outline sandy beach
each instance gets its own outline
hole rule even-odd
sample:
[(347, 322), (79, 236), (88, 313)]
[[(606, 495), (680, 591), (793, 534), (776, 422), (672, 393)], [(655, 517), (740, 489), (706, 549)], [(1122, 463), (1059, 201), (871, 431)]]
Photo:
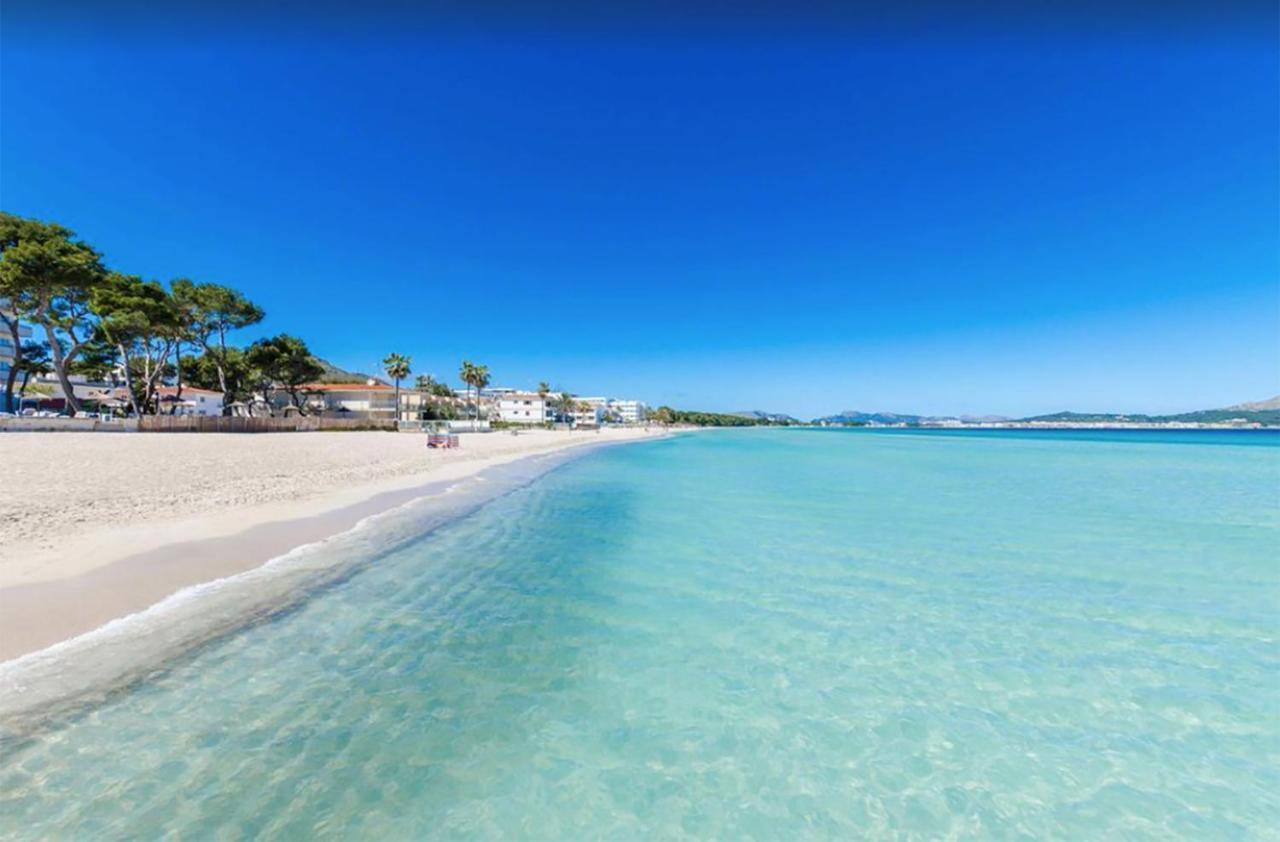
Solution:
[(368, 432), (242, 435), (186, 434), (17, 433), (0, 436), (0, 461), (7, 475), (0, 489), (0, 661), (26, 654), (143, 609), (182, 588), (252, 568), (288, 550), (348, 530), (363, 518), (431, 492), (435, 484), (460, 480), (492, 466), (566, 448), (655, 437), (660, 431), (629, 428), (594, 432), (526, 431), (519, 433), (462, 434), (458, 450), (428, 450), (423, 435)]

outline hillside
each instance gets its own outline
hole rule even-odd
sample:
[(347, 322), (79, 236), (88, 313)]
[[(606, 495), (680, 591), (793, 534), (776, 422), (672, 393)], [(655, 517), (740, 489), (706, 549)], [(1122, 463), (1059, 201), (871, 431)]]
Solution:
[(320, 379), (321, 383), (363, 383), (371, 379), (379, 383), (386, 383), (383, 379), (373, 375), (357, 372), (351, 372), (340, 368), (317, 356), (317, 360), (325, 370)]
[[(1085, 413), (1066, 411), (1015, 419), (1020, 422), (1079, 423), (1220, 423), (1239, 420), (1271, 426), (1280, 426), (1280, 396), (1268, 400), (1239, 404), (1224, 408), (1165, 415), (1153, 415), (1137, 413)], [(871, 424), (894, 425), (900, 424), (913, 425), (955, 421), (966, 423), (996, 422), (1014, 420), (1000, 416), (926, 416), (887, 412), (871, 412), (848, 410), (837, 414), (815, 419), (813, 423), (839, 425), (862, 425)]]
[(885, 412), (866, 412), (854, 410), (847, 410), (835, 415), (814, 419), (813, 423), (860, 425), (865, 424), (883, 424), (888, 425), (905, 424), (936, 423), (950, 421), (958, 421), (964, 423), (996, 422), (1010, 420), (1004, 416), (993, 415), (973, 416), (969, 415), (947, 416), (930, 416)]
[[(1258, 409), (1245, 409), (1248, 403), (1233, 407), (1167, 415), (1104, 413), (1079, 413), (1066, 411), (1020, 419), (1029, 422), (1103, 423), (1111, 422), (1152, 423), (1180, 422), (1185, 423), (1219, 423), (1238, 420), (1269, 425), (1280, 425), (1280, 408)], [(1268, 404), (1274, 401), (1268, 401), (1261, 404)]]
[(867, 412), (855, 410), (847, 410), (837, 414), (815, 419), (813, 423), (844, 424), (854, 425), (871, 423), (892, 425), (901, 423), (910, 424), (920, 423), (925, 417), (917, 415), (882, 412)]
[(1227, 411), (1257, 411), (1280, 410), (1280, 395), (1266, 400), (1252, 402), (1248, 402), (1232, 406), (1226, 408)]
[(781, 413), (771, 413), (758, 410), (752, 410), (732, 413), (729, 414), (743, 418), (769, 422), (777, 424), (801, 424), (799, 420), (789, 415)]

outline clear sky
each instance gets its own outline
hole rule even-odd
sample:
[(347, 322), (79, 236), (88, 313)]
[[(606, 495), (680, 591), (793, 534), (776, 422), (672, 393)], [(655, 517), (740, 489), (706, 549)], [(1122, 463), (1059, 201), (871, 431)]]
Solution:
[(1280, 285), (1277, 26), (1269, 3), (1228, 15), (1185, 7), (1182, 19), (1135, 5), (1131, 14), (1010, 19), (993, 9), (977, 19), (763, 12), (729, 18), (628, 15), (608, 20), (509, 13), (498, 3), (480, 20), (407, 14), (401, 6), (368, 4), (362, 17), (291, 10), (269, 21), (241, 7), (173, 12), (160, 22), (127, 8), (6, 2), (0, 70), (0, 203), (6, 211), (62, 222), (104, 251), (112, 268), (161, 279), (184, 276), (236, 285), (269, 311), (260, 333), (293, 332), (335, 364), (368, 371), (390, 350), (412, 355), (415, 371), (454, 381), (462, 357), (490, 365), (495, 385), (534, 386), (541, 379), (574, 391), (712, 410), (766, 409), (808, 417), (846, 409), (1020, 415), (1064, 409), (1166, 412), (1218, 406), (1280, 394)]

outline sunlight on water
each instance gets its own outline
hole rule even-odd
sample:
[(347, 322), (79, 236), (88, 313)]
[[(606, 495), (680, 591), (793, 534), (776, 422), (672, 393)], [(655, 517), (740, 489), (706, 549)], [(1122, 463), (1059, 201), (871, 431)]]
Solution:
[(204, 838), (585, 838), (1019, 837), (1220, 839), (1274, 836), (1280, 817), (1278, 693), (1280, 450), (1268, 435), (945, 435), (823, 431), (747, 431), (685, 437), (598, 452), (392, 553), (285, 614), (210, 645), (150, 681), (19, 742), (9, 741), (0, 764), (0, 835), (21, 839)]

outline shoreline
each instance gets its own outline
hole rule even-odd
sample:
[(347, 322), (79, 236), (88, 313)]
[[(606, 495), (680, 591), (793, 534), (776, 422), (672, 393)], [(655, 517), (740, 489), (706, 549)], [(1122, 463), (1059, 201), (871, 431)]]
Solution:
[[(9, 663), (97, 630), (108, 624), (146, 610), (183, 591), (252, 571), (300, 548), (322, 544), (357, 528), (370, 518), (416, 502), (440, 498), (491, 469), (592, 447), (658, 439), (667, 434), (655, 428), (652, 432), (639, 429), (618, 430), (609, 435), (554, 433), (532, 436), (525, 446), (511, 446), (493, 454), (463, 455), (471, 437), (464, 437), (463, 449), (442, 464), (426, 464), (417, 472), (329, 490), (302, 499), (223, 507), (215, 511), (123, 526), (90, 526), (61, 537), (56, 551), (34, 552), (28, 547), (10, 548), (0, 567), (0, 664)], [(307, 436), (353, 436), (349, 433), (314, 433)], [(489, 440), (489, 444), (512, 444), (506, 437)], [(408, 437), (412, 434), (381, 433), (372, 435)], [(424, 437), (412, 437), (426, 451)], [(16, 564), (13, 555), (29, 552)], [(473, 434), (492, 438), (501, 434)]]

